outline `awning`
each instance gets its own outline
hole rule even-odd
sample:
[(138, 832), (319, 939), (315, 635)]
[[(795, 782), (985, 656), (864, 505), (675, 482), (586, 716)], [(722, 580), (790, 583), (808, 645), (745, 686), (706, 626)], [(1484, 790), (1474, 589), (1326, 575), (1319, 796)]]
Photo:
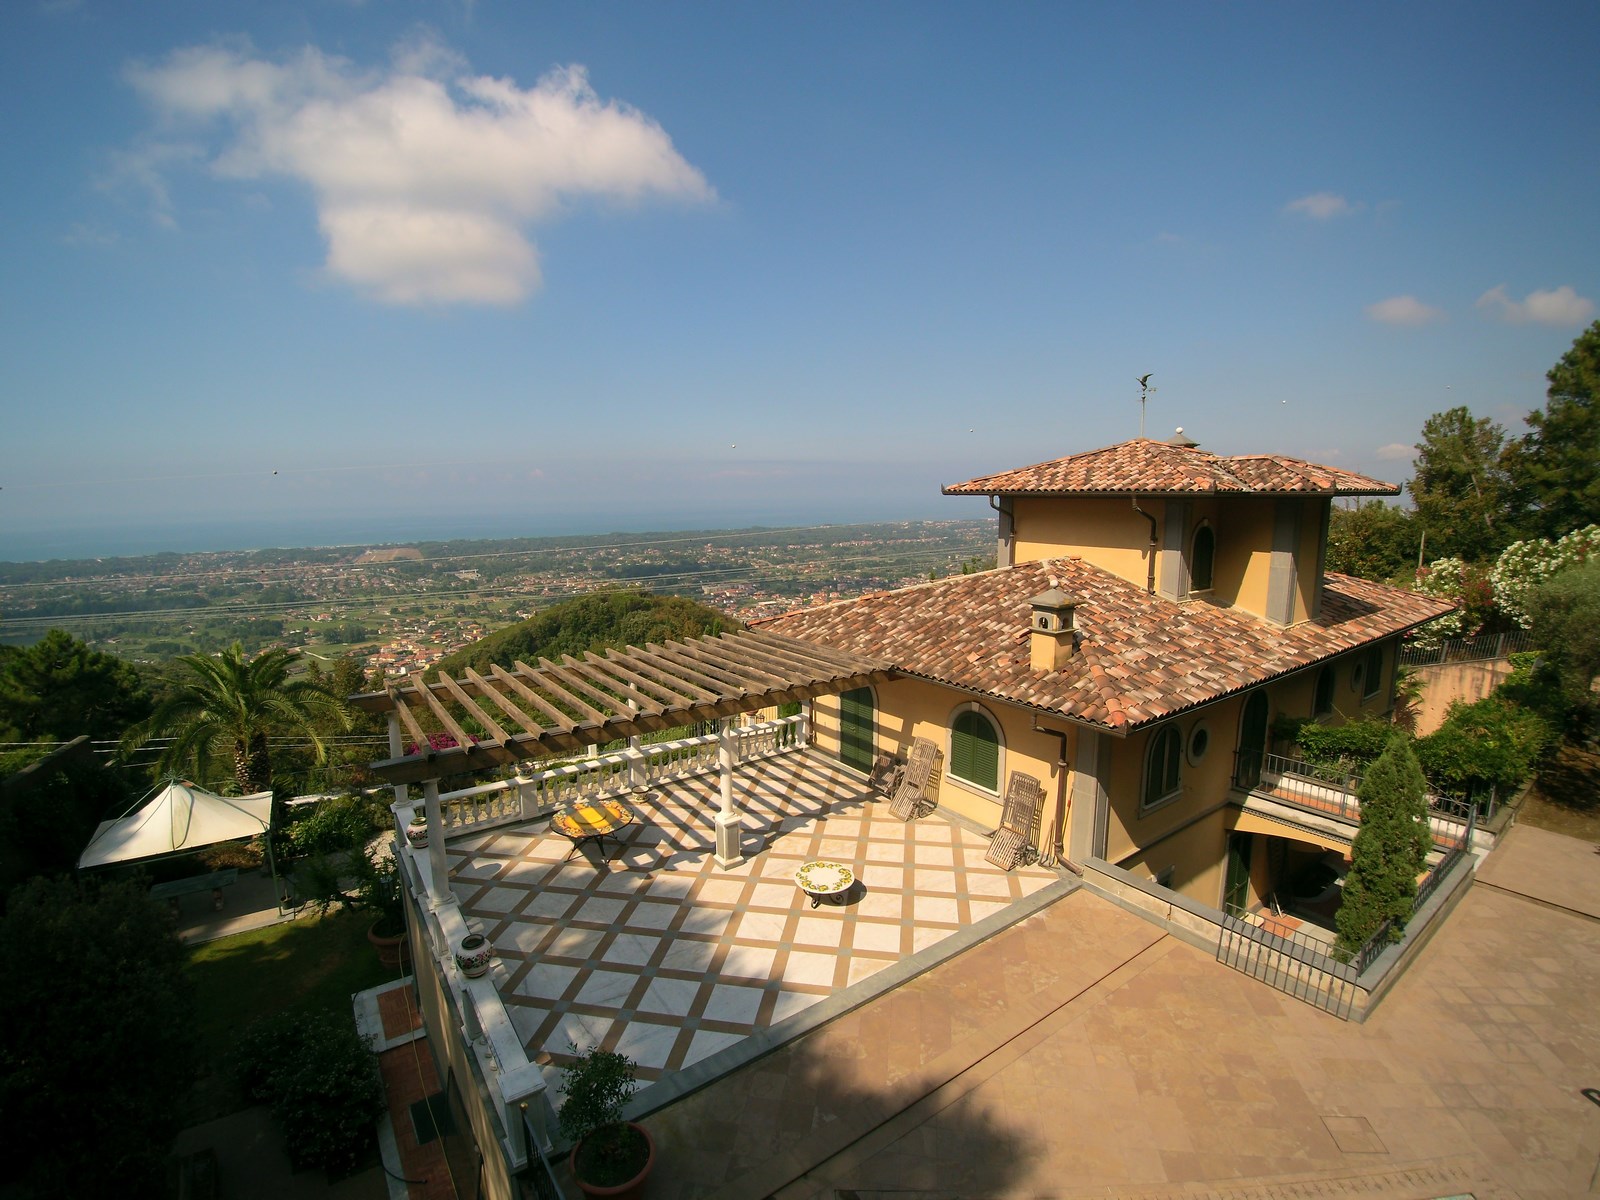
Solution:
[(136, 811), (114, 820), (101, 822), (77, 864), (80, 869), (155, 858), (196, 850), (209, 845), (260, 835), (269, 829), (272, 793), (264, 792), (245, 797), (226, 797), (215, 795), (186, 782), (171, 781)]
[(541, 657), (537, 668), (517, 660), (510, 670), (494, 665), (486, 676), (468, 667), (460, 679), (441, 672), (439, 680), (353, 696), (350, 703), (367, 711), (395, 714), (415, 753), (372, 763), (372, 770), (391, 784), (411, 783), (584, 750), (589, 746), (861, 687), (895, 677), (887, 663), (769, 632), (743, 631), (583, 655), (581, 660), (568, 655), (559, 663)]

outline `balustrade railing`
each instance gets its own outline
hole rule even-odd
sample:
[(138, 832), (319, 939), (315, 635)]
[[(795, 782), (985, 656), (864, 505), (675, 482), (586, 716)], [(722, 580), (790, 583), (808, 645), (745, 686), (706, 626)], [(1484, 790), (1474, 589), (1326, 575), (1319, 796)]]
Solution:
[[(1259, 756), (1260, 766), (1254, 773), (1254, 782), (1247, 785), (1239, 780), (1250, 775), (1236, 768), (1236, 787), (1271, 795), (1273, 799), (1299, 807), (1353, 821), (1360, 820), (1359, 790), (1363, 776), (1348, 768), (1318, 765), (1287, 756), (1264, 754)], [(1431, 826), (1442, 841), (1456, 838), (1469, 813), (1487, 819), (1494, 814), (1498, 795), (1492, 788), (1487, 796), (1472, 795), (1460, 797), (1427, 792)]]
[[(720, 734), (710, 733), (694, 737), (628, 747), (502, 781), (440, 794), (441, 815), (446, 837), (475, 829), (531, 820), (577, 802), (621, 795), (640, 787), (649, 787), (718, 771)], [(737, 728), (734, 732), (735, 763), (757, 759), (804, 748), (804, 717), (799, 715)]]

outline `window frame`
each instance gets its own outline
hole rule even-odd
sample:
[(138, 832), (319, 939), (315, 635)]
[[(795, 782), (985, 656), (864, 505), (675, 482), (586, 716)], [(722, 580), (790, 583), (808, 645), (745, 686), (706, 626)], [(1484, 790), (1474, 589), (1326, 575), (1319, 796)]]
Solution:
[[(1144, 815), (1177, 800), (1182, 794), (1186, 739), (1179, 722), (1169, 721), (1152, 730), (1146, 742), (1140, 793), (1140, 814)], [(1156, 774), (1158, 752), (1164, 744), (1170, 744), (1172, 750), (1160, 752), (1165, 761), (1162, 765), (1171, 768), (1170, 784), (1164, 777), (1158, 780)], [(1159, 784), (1165, 785), (1163, 790), (1152, 797), (1153, 786)]]
[[(945, 777), (964, 787), (987, 797), (997, 798), (1001, 796), (1000, 785), (1005, 777), (1005, 757), (1006, 747), (1003, 726), (990, 711), (975, 702), (965, 702), (951, 711), (946, 723), (946, 756)], [(995, 754), (995, 781), (992, 787), (979, 780), (972, 779), (957, 773), (957, 757), (956, 750), (957, 722), (969, 714), (986, 723), (994, 738)]]
[(1364, 673), (1365, 677), (1361, 694), (1363, 702), (1371, 700), (1379, 695), (1384, 671), (1385, 654), (1383, 643), (1376, 643), (1367, 648), (1363, 661)]
[(1337, 683), (1337, 671), (1332, 663), (1323, 666), (1319, 671), (1314, 682), (1312, 706), (1312, 718), (1317, 719), (1333, 715), (1336, 710), (1335, 700)]

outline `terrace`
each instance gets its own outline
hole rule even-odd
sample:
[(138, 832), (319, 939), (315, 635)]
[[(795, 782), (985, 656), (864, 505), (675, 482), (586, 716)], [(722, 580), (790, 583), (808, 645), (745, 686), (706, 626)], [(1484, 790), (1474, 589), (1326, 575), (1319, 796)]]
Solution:
[[(485, 1098), (483, 1136), (500, 1141), (514, 1170), (550, 1143), (562, 1072), (575, 1047), (602, 1045), (636, 1059), (643, 1088), (630, 1112), (649, 1113), (950, 958), (1078, 887), (1076, 879), (1038, 865), (1003, 871), (985, 862), (988, 832), (939, 813), (907, 824), (893, 818), (856, 773), (805, 747), (804, 717), (730, 726), (725, 733), (627, 748), (493, 784), (437, 796), (441, 838), (400, 850), (413, 896), (413, 949), (434, 960), (436, 971), (418, 973), (425, 1009), (431, 1009)], [(608, 797), (623, 800), (638, 818), (614, 846), (581, 848), (551, 829), (549, 818), (559, 807)], [(801, 864), (820, 857), (846, 864), (858, 881), (841, 902), (812, 906), (793, 878)], [(477, 931), (496, 949), (487, 975), (469, 978), (455, 957), (463, 939)], [(719, 854), (718, 824), (728, 781), (741, 822), (736, 856)]]

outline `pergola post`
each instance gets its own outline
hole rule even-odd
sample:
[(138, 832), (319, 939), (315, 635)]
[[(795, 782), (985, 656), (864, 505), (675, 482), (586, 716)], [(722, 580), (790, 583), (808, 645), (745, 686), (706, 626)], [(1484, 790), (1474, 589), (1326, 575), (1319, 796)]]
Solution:
[(720, 808), (716, 819), (716, 848), (715, 861), (720, 868), (729, 869), (743, 863), (741, 840), (742, 825), (740, 815), (734, 808), (733, 774), (736, 758), (737, 735), (729, 723), (724, 722), (718, 736), (718, 759), (720, 771)]
[[(403, 753), (403, 738), (398, 711), (391, 709), (387, 715), (388, 748), (391, 759), (399, 759)], [(409, 788), (405, 783), (393, 784), (394, 804), (409, 804)]]
[(424, 805), (428, 829), (428, 859), (430, 866), (429, 897), (430, 904), (435, 907), (450, 895), (447, 874), (448, 869), (444, 838), (444, 830), (437, 777), (423, 781)]

